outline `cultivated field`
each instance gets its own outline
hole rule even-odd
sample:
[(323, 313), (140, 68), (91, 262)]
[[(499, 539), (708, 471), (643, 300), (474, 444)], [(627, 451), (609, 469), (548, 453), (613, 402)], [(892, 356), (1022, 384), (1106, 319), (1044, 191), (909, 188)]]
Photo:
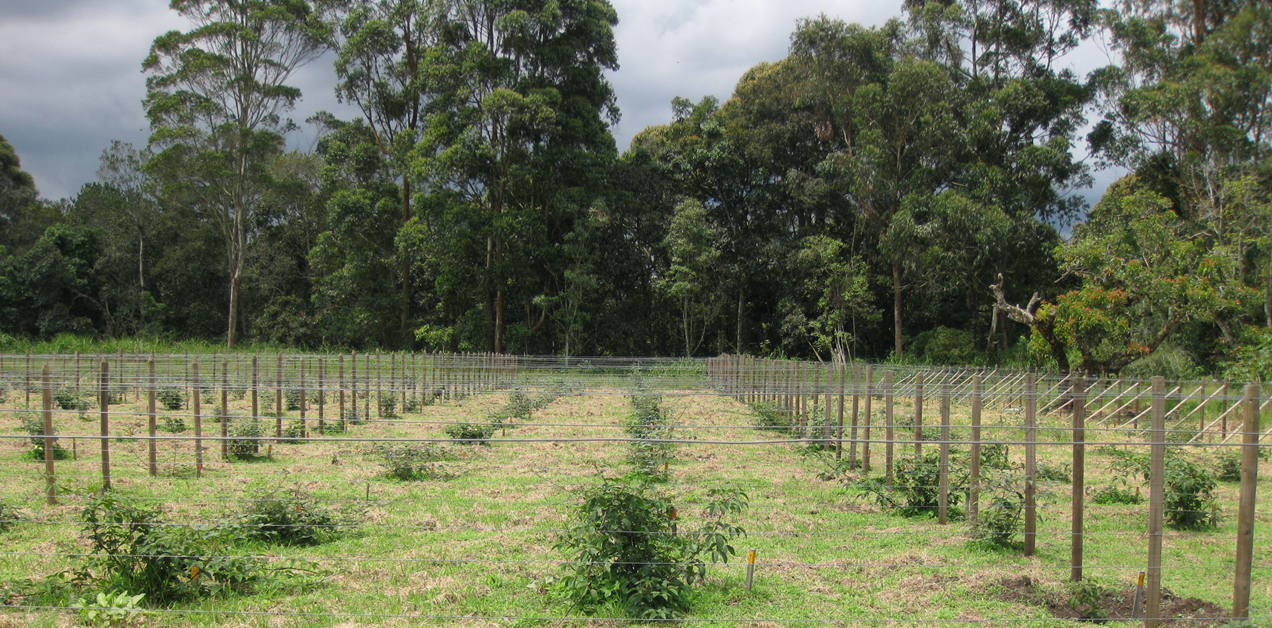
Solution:
[[(905, 517), (884, 508), (861, 483), (884, 475), (887, 396), (880, 388), (887, 367), (873, 367), (869, 443), (865, 439), (865, 386), (846, 377), (842, 448), (837, 459), (839, 379), (807, 369), (786, 381), (787, 366), (722, 369), (721, 362), (575, 362), (427, 357), (400, 362), (387, 355), (339, 376), (335, 356), (325, 356), (322, 368), (323, 431), (318, 431), (317, 356), (288, 356), (280, 378), (274, 356), (261, 357), (256, 394), (261, 436), (235, 436), (234, 428), (253, 421), (250, 357), (227, 364), (205, 356), (201, 392), (197, 392), (185, 356), (161, 357), (153, 389), (178, 392), (180, 410), (157, 409), (154, 476), (150, 475), (148, 409), (150, 382), (143, 357), (111, 365), (109, 417), (110, 493), (161, 506), (165, 525), (203, 530), (237, 521), (255, 500), (301, 495), (295, 506), (332, 512), (319, 545), (285, 545), (249, 538), (218, 545), (218, 556), (253, 556), (270, 574), (250, 586), (146, 607), (140, 625), (306, 626), (603, 624), (622, 619), (609, 612), (586, 616), (554, 584), (572, 568), (569, 555), (554, 547), (566, 532), (581, 488), (631, 473), (632, 366), (639, 366), (641, 394), (659, 398), (672, 419), (664, 440), (673, 441), (661, 489), (676, 506), (681, 530), (695, 529), (709, 489), (730, 486), (744, 490), (750, 506), (733, 519), (747, 531), (730, 563), (710, 565), (686, 620), (717, 625), (1068, 625), (1081, 613), (1070, 607), (1071, 539), (1072, 415), (1059, 380), (1043, 378), (1037, 388), (1038, 521), (1035, 555), (1023, 557), (1019, 535), (1003, 548), (976, 542), (955, 494), (944, 526), (933, 516)], [(19, 521), (0, 535), (0, 626), (62, 626), (84, 621), (76, 611), (32, 595), (32, 589), (90, 565), (81, 512), (103, 489), (97, 361), (82, 360), (77, 397), (72, 360), (35, 358), (29, 386), (23, 358), (8, 356), (0, 433), (10, 435), (0, 449), (0, 503), (19, 508)], [(1130, 611), (1137, 573), (1147, 568), (1149, 504), (1092, 504), (1093, 495), (1109, 486), (1148, 497), (1148, 484), (1118, 469), (1119, 451), (1149, 454), (1150, 403), (1144, 383), (1093, 383), (1085, 441), (1084, 577), (1105, 590), (1097, 598), (1113, 618)], [(1173, 625), (1224, 625), (1195, 619), (1232, 611), (1240, 482), (1219, 480), (1214, 491), (1217, 526), (1163, 532), (1162, 565), (1166, 612), (1188, 617)], [(1239, 390), (1168, 383), (1172, 452), (1216, 474), (1240, 437), (1240, 398)], [(1008, 442), (999, 476), (1022, 477), (1026, 461), (1023, 377), (985, 373), (981, 440)], [(951, 469), (967, 456), (971, 434), (971, 373), (926, 372), (923, 412), (924, 452), (941, 449), (942, 376), (949, 382)], [(1272, 463), (1260, 459), (1250, 615), (1261, 626), (1272, 616), (1272, 480)], [(55, 460), (55, 505), (47, 505), (44, 458), (35, 459), (23, 418), (42, 417), (39, 366), (51, 362), (58, 389), (80, 406), (51, 413), (65, 459)], [(897, 368), (892, 393), (894, 455), (898, 462), (913, 451), (914, 371)], [(435, 443), (426, 471), (411, 482), (393, 478), (381, 446)], [(487, 444), (460, 444), (448, 436), (447, 427), (496, 423)], [(257, 456), (221, 457), (222, 411), (238, 446), (260, 443)], [(274, 412), (280, 390), (298, 402), (282, 416), (283, 438)], [(350, 409), (356, 400), (393, 398), (393, 408)], [(745, 590), (746, 552), (757, 550), (753, 589)], [(523, 414), (506, 410), (527, 398), (541, 405)], [(199, 397), (201, 440), (196, 441), (192, 397)], [(871, 473), (852, 467), (869, 446)], [(80, 595), (97, 590), (86, 582), (64, 586)], [(818, 423), (830, 399), (830, 426)], [(858, 431), (851, 431), (855, 390)], [(1213, 407), (1194, 412), (1205, 398)]]

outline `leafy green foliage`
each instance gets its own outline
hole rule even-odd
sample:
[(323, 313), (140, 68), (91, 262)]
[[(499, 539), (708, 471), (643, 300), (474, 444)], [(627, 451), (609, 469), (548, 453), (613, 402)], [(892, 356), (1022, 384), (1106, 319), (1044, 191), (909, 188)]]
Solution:
[[(43, 417), (34, 413), (25, 413), (20, 415), (21, 429), (30, 436), (29, 441), (32, 447), (26, 455), (30, 460), (41, 461), (45, 459), (45, 443)], [(55, 438), (53, 442), (53, 456), (55, 460), (67, 459), (70, 455)]]
[(15, 525), (20, 522), (22, 518), (19, 509), (7, 503), (0, 502), (0, 532), (7, 532)]
[(451, 438), (464, 445), (478, 444), (483, 445), (489, 445), (488, 441), (497, 429), (493, 423), (471, 423), (466, 421), (447, 425), (443, 431)]
[(170, 411), (179, 411), (185, 406), (185, 397), (184, 390), (180, 388), (168, 387), (164, 387), (157, 391), (156, 398), (164, 408)]
[(373, 447), (370, 452), (384, 469), (384, 474), (388, 477), (403, 481), (433, 480), (439, 473), (436, 463), (454, 459), (453, 455), (432, 443), (381, 443)]
[(1068, 603), (1070, 607), (1079, 613), (1080, 617), (1090, 620), (1102, 620), (1108, 615), (1103, 606), (1103, 600), (1107, 592), (1103, 584), (1093, 578), (1084, 578), (1083, 580), (1068, 583), (1069, 598)]
[(189, 429), (183, 417), (171, 415), (164, 415), (156, 428), (157, 430), (175, 434), (183, 432)]
[(136, 591), (157, 604), (211, 595), (224, 590), (243, 591), (261, 577), (261, 566), (254, 558), (227, 556), (233, 537), (227, 529), (167, 524), (160, 509), (112, 492), (91, 498), (80, 514), (84, 536), (90, 544), (88, 570), (106, 587), (118, 590)]
[(1023, 530), (1024, 523), (1023, 519), (1025, 504), (1024, 478), (1023, 474), (1007, 471), (984, 474), (981, 478), (980, 505), (977, 515), (977, 520), (972, 532), (974, 542), (993, 547), (1011, 547), (1017, 537)]
[(580, 490), (580, 503), (572, 510), (570, 526), (557, 541), (555, 548), (566, 553), (573, 564), (570, 573), (559, 581), (558, 589), (577, 607), (589, 613), (611, 607), (634, 619), (653, 620), (672, 619), (690, 610), (692, 603), (692, 583), (705, 577), (706, 561), (726, 563), (736, 552), (731, 541), (745, 535), (745, 530), (725, 519), (743, 511), (748, 505), (746, 493), (730, 489), (708, 489), (700, 524), (691, 527), (692, 519), (682, 518), (670, 499), (649, 485), (605, 478), (600, 484)]
[(64, 410), (77, 410), (81, 412), (86, 411), (90, 406), (89, 399), (80, 394), (77, 394), (74, 388), (62, 386), (58, 388), (54, 394), (54, 402), (59, 409)]
[(628, 396), (632, 409), (625, 426), (625, 431), (632, 439), (629, 443), (628, 462), (633, 466), (633, 474), (648, 481), (664, 481), (670, 478), (669, 467), (675, 447), (675, 443), (663, 442), (674, 438), (673, 414), (663, 406), (661, 397), (645, 390), (642, 383), (638, 380), (634, 392)]
[(1240, 451), (1229, 451), (1225, 450), (1219, 455), (1216, 477), (1218, 480), (1228, 482), (1236, 482), (1241, 480), (1241, 474), (1242, 464)]
[(325, 543), (345, 535), (356, 524), (351, 514), (337, 512), (324, 505), (313, 496), (298, 490), (273, 489), (252, 494), (246, 501), (238, 517), (237, 523), (245, 537), (265, 543), (295, 546), (307, 546)]
[[(884, 478), (871, 478), (858, 484), (858, 488), (873, 496), (876, 503), (884, 510), (908, 517), (936, 517), (939, 506), (940, 484), (940, 454), (930, 449), (920, 458), (906, 456), (897, 460), (894, 467), (894, 479), (892, 488), (888, 490)], [(955, 519), (962, 516), (962, 511), (958, 506), (966, 489), (968, 474), (966, 466), (956, 463), (956, 457), (951, 454), (949, 469), (948, 516)]]
[[(1214, 492), (1217, 486), (1214, 476), (1202, 466), (1186, 459), (1174, 448), (1168, 448), (1164, 460), (1165, 473), (1164, 482), (1164, 516), (1168, 526), (1178, 529), (1201, 529), (1217, 525), (1219, 520), (1219, 506)], [(1113, 466), (1114, 471), (1141, 480), (1146, 483), (1151, 480), (1151, 460), (1147, 454), (1132, 452), (1117, 452)]]
[(1100, 505), (1135, 505), (1143, 503), (1144, 499), (1138, 492), (1133, 492), (1114, 485), (1109, 485), (1099, 489), (1090, 497), (1090, 503)]
[(244, 420), (240, 419), (234, 423), (229, 431), (231, 437), (228, 442), (227, 451), (230, 456), (241, 459), (250, 459), (256, 457), (260, 450), (260, 438), (264, 435), (260, 421)]
[(136, 620), (143, 612), (137, 605), (146, 594), (131, 595), (126, 591), (112, 591), (108, 592), (100, 592), (88, 600), (77, 599), (70, 607), (77, 610), (82, 621), (89, 626), (124, 626)]

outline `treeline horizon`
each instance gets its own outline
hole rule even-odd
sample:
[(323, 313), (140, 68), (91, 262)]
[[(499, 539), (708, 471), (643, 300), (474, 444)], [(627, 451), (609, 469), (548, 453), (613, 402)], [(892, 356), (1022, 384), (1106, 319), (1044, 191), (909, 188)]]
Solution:
[[(1129, 1), (1106, 8), (1087, 0), (906, 1), (901, 15), (872, 28), (821, 15), (798, 20), (786, 58), (747, 70), (728, 100), (676, 97), (667, 123), (646, 128), (620, 154), (610, 130), (620, 113), (605, 73), (619, 67), (612, 29), (620, 18), (605, 0), (195, 0), (172, 3), (191, 28), (158, 35), (146, 60), (149, 146), (114, 143), (102, 152), (99, 179), (63, 202), (41, 199), (10, 144), (0, 142), (0, 332), (23, 343), (73, 336), (330, 348), (571, 355), (700, 356), (728, 353), (817, 359), (1033, 366), (1098, 373), (1272, 373), (1272, 243), (1272, 181), (1266, 159), (1272, 127), (1272, 9), (1255, 2), (1167, 4)], [(304, 122), (321, 132), (313, 151), (287, 151), (285, 139), (298, 125), (287, 117), (302, 96), (285, 77), (334, 50), (337, 95), (364, 114), (348, 121), (323, 112)], [(1120, 62), (1078, 77), (1067, 55), (1096, 35), (1109, 42)], [(1076, 192), (1091, 184), (1092, 165), (1129, 171), (1090, 209)], [(1094, 165), (1075, 157), (1083, 143)]]

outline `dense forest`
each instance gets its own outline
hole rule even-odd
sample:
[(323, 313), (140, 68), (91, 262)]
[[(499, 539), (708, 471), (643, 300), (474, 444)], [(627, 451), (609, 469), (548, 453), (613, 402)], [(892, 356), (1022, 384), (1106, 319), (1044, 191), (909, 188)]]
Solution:
[[(65, 201), (42, 200), (10, 144), (0, 141), (0, 331), (15, 340), (75, 334), (276, 343), (294, 346), (480, 351), (577, 355), (705, 355), (725, 352), (813, 358), (1031, 364), (1104, 373), (1147, 368), (1269, 377), (1272, 316), (1272, 172), (1267, 161), (1272, 124), (1272, 5), (1252, 1), (1126, 2), (1102, 6), (1092, 0), (907, 0), (903, 15), (871, 28), (820, 15), (797, 22), (786, 58), (746, 71), (729, 100), (676, 98), (667, 124), (644, 129), (621, 154), (609, 130), (620, 114), (605, 73), (619, 67), (613, 31), (619, 17), (606, 0), (173, 0), (191, 28), (159, 35), (145, 60), (150, 145), (113, 144), (102, 152), (99, 179)], [(300, 124), (287, 116), (302, 95), (286, 83), (292, 71), (335, 51), (336, 94), (363, 114), (347, 121), (325, 113), (302, 122), (322, 130), (314, 151), (288, 152), (285, 139)], [(1072, 51), (1098, 36), (1119, 62), (1081, 77), (1072, 68)], [(1081, 200), (1093, 168), (1114, 166), (1129, 172), (1092, 208)]]

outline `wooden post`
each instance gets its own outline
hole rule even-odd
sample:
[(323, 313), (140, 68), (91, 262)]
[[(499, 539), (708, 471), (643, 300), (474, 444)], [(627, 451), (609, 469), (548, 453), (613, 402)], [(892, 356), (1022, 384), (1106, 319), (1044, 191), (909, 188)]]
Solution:
[(894, 449), (894, 418), (893, 395), (893, 370), (885, 371), (883, 384), (885, 399), (885, 483), (887, 488), (891, 489), (893, 485)]
[(100, 363), (100, 398), (99, 402), (100, 414), (100, 434), (101, 466), (104, 491), (111, 489), (110, 457), (109, 428), (109, 407), (110, 403), (109, 390), (109, 368), (108, 363), (104, 358)]
[(197, 357), (190, 366), (192, 377), (192, 389), (193, 404), (192, 402), (195, 437), (195, 449), (196, 477), (201, 477), (203, 460), (201, 409), (201, 389), (199, 377), (199, 365)]
[(838, 370), (839, 387), (838, 396), (836, 430), (836, 451), (835, 456), (837, 461), (842, 458), (844, 425), (846, 365), (840, 364)]
[(1029, 372), (1026, 376), (1024, 405), (1026, 430), (1025, 437), (1025, 491), (1024, 556), (1033, 556), (1036, 549), (1036, 461), (1036, 417), (1037, 391), (1036, 376)]
[(157, 476), (157, 446), (156, 435), (157, 409), (156, 405), (157, 383), (154, 357), (152, 353), (148, 360), (147, 367), (148, 376), (147, 389), (148, 444), (148, 470), (151, 477)]
[[(253, 354), (252, 361), (251, 388), (251, 417), (253, 425), (257, 425), (259, 421), (259, 356)], [(259, 447), (259, 440), (256, 445)]]
[(222, 364), (221, 401), (221, 413), (220, 422), (221, 440), (220, 447), (222, 460), (228, 461), (228, 424), (229, 420), (228, 403), (228, 360), (223, 357)]
[[(824, 418), (822, 434), (822, 444), (820, 449), (826, 450), (834, 446), (838, 455), (838, 440), (831, 440), (832, 429), (835, 424), (833, 418), (832, 393), (834, 373), (831, 366), (828, 366), (826, 376), (826, 384), (823, 390), (824, 402)], [(838, 365), (835, 370), (841, 370), (843, 365)]]
[(45, 365), (42, 370), (42, 398), (44, 445), (44, 456), (46, 480), (46, 505), (56, 505), (55, 460), (56, 440), (53, 436), (54, 432), (52, 407), (53, 403), (53, 387), (52, 376), (49, 365)]
[(31, 356), (30, 351), (25, 351), (25, 374), (24, 383), (25, 403), (24, 408), (29, 409), (30, 407), (31, 385)]
[[(383, 395), (382, 380), (382, 353), (378, 348), (376, 351), (376, 389), (375, 402), (377, 407), (377, 411), (376, 415), (377, 419), (383, 419), (383, 406), (382, 399)], [(368, 417), (371, 415), (368, 410)]]
[(947, 377), (942, 384), (940, 412), (941, 416), (941, 441), (940, 448), (939, 487), (938, 504), (939, 508), (938, 517), (938, 523), (942, 525), (947, 524), (947, 519), (949, 488), (949, 448), (950, 426), (950, 404), (951, 390), (949, 381)]
[(1242, 444), (1242, 459), (1237, 535), (1232, 618), (1237, 620), (1249, 618), (1249, 604), (1252, 584), (1251, 577), (1252, 572), (1259, 441), (1260, 434), (1259, 411), (1261, 393), (1260, 384), (1249, 384), (1245, 387), (1244, 400), (1244, 426)]
[(860, 370), (861, 369), (854, 367), (853, 376), (853, 384), (850, 445), (850, 469), (856, 469), (858, 465), (858, 435), (859, 413)]
[[(968, 505), (968, 519), (974, 529), (977, 523), (979, 500), (980, 462), (981, 454), (981, 423), (982, 401), (982, 379), (980, 375), (973, 375), (972, 380), (971, 403), (971, 436)], [(948, 412), (944, 408), (942, 412)]]
[(318, 406), (318, 427), (320, 436), (325, 435), (325, 365), (324, 358), (318, 357), (317, 378)]
[(300, 395), (299, 408), (299, 419), (301, 423), (301, 438), (308, 438), (308, 434), (306, 418), (307, 412), (307, 405), (305, 379), (305, 359), (303, 355), (299, 357), (299, 372), (297, 385), (298, 385)]
[(1083, 546), (1084, 480), (1085, 402), (1085, 377), (1075, 376), (1072, 382), (1072, 419), (1073, 441), (1072, 445), (1071, 556), (1071, 567), (1070, 580), (1076, 582), (1082, 579)]
[(915, 376), (914, 413), (914, 453), (916, 460), (921, 458), (922, 451), (922, 431), (923, 409), (923, 389), (924, 379), (922, 371), (918, 371)]
[(1152, 378), (1151, 405), (1151, 421), (1150, 486), (1148, 546), (1147, 587), (1145, 618), (1145, 627), (1154, 628), (1159, 625), (1161, 593), (1161, 556), (1163, 535), (1162, 531), (1164, 514), (1164, 463), (1166, 443), (1165, 426), (1165, 377), (1157, 376)]
[(75, 379), (74, 390), (76, 402), (78, 403), (80, 399), (81, 375), (81, 360), (80, 351), (75, 351)]
[(358, 382), (357, 365), (358, 361), (356, 352), (351, 352), (351, 370), (350, 383), (351, 413), (350, 418), (356, 422), (358, 415), (357, 386)]
[(339, 414), (339, 419), (341, 423), (341, 429), (344, 430), (346, 425), (345, 386), (344, 359), (343, 352), (338, 357), (338, 392)]
[(863, 447), (862, 458), (862, 468), (865, 473), (869, 473), (871, 469), (870, 460), (870, 452), (872, 413), (873, 378), (872, 365), (866, 364), (865, 371), (864, 412)]
[(276, 433), (275, 436), (277, 440), (281, 440), (283, 427), (284, 402), (283, 379), (283, 358), (280, 351), (277, 355), (276, 371), (275, 392)]

